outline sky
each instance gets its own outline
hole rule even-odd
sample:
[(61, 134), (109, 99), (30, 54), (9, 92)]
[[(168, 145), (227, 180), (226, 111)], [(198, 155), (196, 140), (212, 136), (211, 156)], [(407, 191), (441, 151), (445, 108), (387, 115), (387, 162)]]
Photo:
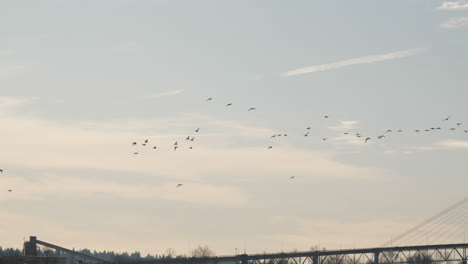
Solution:
[[(41, 240), (67, 247), (163, 254), (168, 247), (187, 255), (198, 245), (208, 245), (217, 255), (234, 254), (236, 249), (250, 253), (308, 250), (312, 247), (341, 248), (378, 246), (407, 229), (467, 196), (468, 130), (467, 98), (468, 94), (468, 1), (410, 0), (377, 1), (373, 0), (353, 1), (232, 1), (106, 0), (48, 1), (0, 1), (0, 169), (0, 246), (21, 247), (23, 240), (34, 234)], [(447, 242), (462, 242), (462, 235)], [(172, 150), (176, 140), (180, 148)]]

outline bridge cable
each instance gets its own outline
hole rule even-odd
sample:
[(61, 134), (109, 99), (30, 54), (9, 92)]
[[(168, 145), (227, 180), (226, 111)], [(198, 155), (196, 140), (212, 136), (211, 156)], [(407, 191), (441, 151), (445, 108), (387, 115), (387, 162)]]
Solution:
[[(463, 230), (463, 234), (467, 226), (462, 224), (465, 223), (467, 219), (468, 213), (468, 209), (463, 216), (463, 217), (460, 218), (460, 220), (453, 224), (452, 228), (445, 235), (443, 241), (442, 239), (442, 243), (443, 243), (449, 239), (454, 242), (453, 238), (457, 236), (460, 238), (460, 233), (456, 231), (460, 231), (461, 227)], [(465, 226), (465, 228), (462, 227)]]
[(385, 243), (384, 246), (387, 246), (395, 241), (398, 241), (404, 238), (425, 226), (430, 223), (446, 215), (468, 202), (468, 198), (466, 198), (462, 200), (447, 208), (435, 215), (429, 218), (417, 225), (402, 233), (393, 239)]
[[(419, 240), (424, 238), (424, 237), (428, 238), (428, 235), (431, 233), (446, 232), (446, 229), (450, 227), (449, 224), (450, 224), (457, 220), (459, 215), (463, 214), (467, 208), (465, 204), (448, 214), (444, 216), (444, 217), (433, 222), (431, 227), (429, 229), (425, 230), (420, 230), (420, 232), (415, 235), (412, 236), (412, 238), (409, 243), (410, 244), (417, 242)], [(422, 243), (425, 244), (425, 242)]]
[(425, 237), (427, 238), (430, 233), (435, 234), (439, 233), (440, 232), (446, 232), (446, 229), (450, 227), (449, 225), (456, 221), (460, 215), (464, 213), (466, 209), (466, 205), (461, 206), (461, 207), (447, 215), (443, 218), (433, 222), (431, 227), (429, 229), (425, 230), (420, 230), (420, 232), (413, 236), (410, 243), (413, 243), (420, 239), (424, 238)]

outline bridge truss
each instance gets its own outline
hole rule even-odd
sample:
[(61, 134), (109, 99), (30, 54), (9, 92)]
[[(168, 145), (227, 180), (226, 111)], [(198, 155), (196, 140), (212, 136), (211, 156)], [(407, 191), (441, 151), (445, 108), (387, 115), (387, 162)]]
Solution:
[(219, 264), (226, 263), (249, 264), (419, 264), (442, 263), (454, 263), (467, 264), (468, 257), (467, 252), (468, 244), (444, 244), (440, 245), (432, 245), (397, 247), (391, 247), (356, 249), (321, 251), (295, 252), (291, 253), (266, 254), (227, 256), (200, 258), (183, 258), (158, 260), (152, 261), (132, 262), (132, 264)]

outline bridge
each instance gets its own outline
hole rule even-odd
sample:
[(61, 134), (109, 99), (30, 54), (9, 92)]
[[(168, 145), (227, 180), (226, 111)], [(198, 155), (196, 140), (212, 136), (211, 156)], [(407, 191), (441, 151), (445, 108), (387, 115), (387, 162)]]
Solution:
[[(170, 258), (144, 261), (132, 260), (124, 263), (131, 264), (404, 264), (408, 263), (410, 264), (448, 263), (453, 262), (461, 264), (467, 264), (468, 254), (468, 243), (462, 243), (460, 244), (447, 244), (387, 247), (352, 249), (311, 251), (283, 253), (261, 254), (245, 254), (229, 256), (220, 256), (196, 258)], [(25, 255), (34, 254), (34, 250), (40, 245), (75, 256), (82, 262), (107, 264), (112, 262), (106, 260), (100, 259), (93, 256), (81, 253), (39, 240), (35, 237), (31, 237), (29, 242), (25, 242)]]
[[(245, 254), (229, 256), (215, 256), (196, 258), (191, 257), (164, 258), (153, 260), (129, 260), (117, 264), (417, 264), (448, 263), (467, 264), (467, 253), (468, 243), (445, 243), (445, 241), (460, 241), (464, 237), (468, 224), (468, 197), (458, 202), (410, 229), (402, 233), (379, 247), (341, 250), (321, 250), (298, 252), (262, 254)], [(111, 263), (113, 260), (105, 260), (39, 240), (32, 235), (29, 242), (25, 242), (24, 249), (26, 256), (37, 256), (37, 244), (53, 249), (58, 253), (62, 252), (70, 255), (81, 263), (98, 263), (102, 264)]]
[(445, 262), (443, 263), (455, 262), (463, 264), (467, 264), (467, 250), (468, 244), (464, 243), (462, 244), (426, 245), (418, 246), (396, 247), (369, 248), (321, 251), (311, 251), (287, 253), (242, 255), (199, 258), (188, 258), (172, 259), (149, 261), (136, 261), (130, 263), (141, 264), (197, 264), (206, 263), (210, 264), (229, 263), (254, 264), (389, 264), (418, 263), (432, 263)]

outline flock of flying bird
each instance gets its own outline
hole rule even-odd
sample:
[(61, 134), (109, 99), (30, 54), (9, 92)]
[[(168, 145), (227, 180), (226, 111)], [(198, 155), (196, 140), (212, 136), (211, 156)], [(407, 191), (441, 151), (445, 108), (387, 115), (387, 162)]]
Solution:
[[(442, 127), (431, 127), (423, 130), (417, 129), (412, 132), (416, 133), (427, 132), (431, 131), (442, 130)], [(363, 143), (365, 144), (374, 138), (370, 137), (364, 136), (359, 133), (354, 133), (354, 136), (358, 138), (363, 138)], [(387, 133), (392, 133), (393, 130), (389, 129), (384, 132), (386, 133), (374, 137), (378, 139), (383, 139)], [(178, 140), (173, 143), (173, 150), (177, 151), (181, 145)], [(289, 135), (285, 133), (283, 134), (275, 134), (269, 137), (271, 138), (282, 137), (286, 137)], [(195, 142), (195, 136), (188, 136), (183, 140), (190, 142)], [(461, 122), (457, 122), (455, 127), (450, 127), (450, 131), (454, 131), (457, 129), (456, 127), (460, 127), (462, 124)], [(311, 127), (306, 127), (306, 132), (303, 136), (307, 138), (310, 134)], [(145, 139), (141, 145), (145, 147), (149, 145), (149, 139)], [(251, 107), (246, 110), (249, 112), (257, 110), (255, 107)], [(448, 122), (453, 116), (449, 116), (441, 121)], [(137, 147), (139, 142), (134, 141), (136, 142), (132, 142), (132, 146)], [(183, 186), (182, 182), (176, 185), (176, 189)], [(351, 132), (344, 132), (344, 135), (352, 136)], [(214, 99), (210, 97), (206, 99), (206, 102), (212, 101)], [(229, 107), (233, 105), (232, 103), (227, 103), (224, 107)], [(321, 137), (322, 141), (326, 141), (329, 139), (326, 137)], [(200, 132), (200, 128), (194, 130), (195, 134)], [(274, 147), (271, 145), (267, 147), (268, 151)], [(322, 117), (327, 120), (330, 116), (326, 115)], [(404, 131), (400, 129), (401, 130), (395, 130), (397, 133), (401, 133)], [(158, 146), (152, 146), (152, 149), (156, 150)], [(291, 180), (295, 178), (295, 176), (290, 176), (289, 179)], [(468, 133), (468, 130), (464, 129), (464, 133)], [(188, 149), (193, 149), (193, 147), (189, 145)], [(135, 155), (139, 154), (136, 150), (134, 153)], [(6, 190), (11, 193), (13, 189)], [(3, 173), (3, 169), (0, 169), (0, 173)]]
[[(425, 129), (418, 129), (412, 131), (415, 133), (428, 132), (444, 129), (439, 126), (437, 127), (432, 127)], [(354, 133), (355, 138), (362, 138), (364, 144), (374, 139), (373, 137), (365, 136), (359, 133)], [(385, 135), (389, 133), (393, 133), (395, 131), (389, 129), (382, 134), (375, 137), (377, 139), (381, 139), (385, 138)], [(269, 137), (271, 138), (284, 137), (288, 137), (287, 133), (282, 134), (275, 134)], [(173, 150), (176, 151), (179, 149), (180, 145), (179, 141), (175, 141), (173, 144)], [(193, 142), (196, 138), (193, 136), (188, 136), (183, 140)], [(309, 137), (310, 133), (311, 127), (306, 127), (306, 133), (302, 136)], [(149, 139), (145, 139), (141, 146), (147, 146), (149, 143)], [(353, 136), (352, 132), (344, 132), (343, 134), (346, 136)], [(248, 112), (257, 110), (254, 106), (247, 109)], [(449, 116), (441, 121), (449, 121), (453, 116)], [(455, 123), (457, 127), (459, 127), (464, 123), (459, 122)], [(206, 102), (210, 102), (214, 99), (211, 97), (206, 99)], [(319, 137), (324, 141), (326, 141), (330, 138), (326, 137)], [(229, 107), (233, 105), (232, 103), (227, 103), (224, 107)], [(395, 130), (396, 133), (401, 133), (404, 131), (400, 129)], [(176, 189), (184, 185), (180, 183), (176, 185)], [(451, 127), (450, 130), (454, 132), (457, 128), (455, 127)], [(325, 119), (329, 119), (329, 115), (324, 115), (323, 118)], [(132, 145), (134, 146), (138, 146), (138, 142), (133, 142)], [(193, 131), (197, 133), (201, 130), (198, 128)], [(267, 147), (268, 150), (273, 149), (272, 145)], [(295, 178), (295, 176), (290, 176), (289, 179), (291, 180)], [(140, 154), (136, 150), (134, 153), (135, 155)], [(464, 133), (468, 133), (468, 130), (464, 129)], [(193, 149), (193, 147), (189, 145), (188, 149)], [(152, 149), (157, 149), (157, 146), (153, 146)]]
[[(179, 141), (175, 141), (173, 145), (173, 149), (175, 152), (178, 148), (179, 150), (180, 145)], [(188, 136), (184, 139), (187, 141), (192, 142), (195, 140), (195, 137), (193, 136)], [(142, 142), (142, 146), (147, 146), (149, 142), (149, 139), (145, 139), (144, 142), (143, 144)], [(255, 107), (251, 107), (246, 111), (250, 112), (251, 111), (255, 111), (256, 109)], [(193, 131), (197, 134), (200, 130), (200, 128), (198, 128)], [(206, 102), (212, 101), (214, 99), (210, 97), (211, 98), (206, 99)], [(132, 144), (133, 146), (137, 146), (138, 144), (135, 140)], [(232, 103), (229, 103), (224, 106), (227, 107), (232, 106)], [(137, 155), (140, 153), (136, 151), (135, 150), (134, 154)], [(153, 146), (152, 148), (157, 150), (157, 146)], [(189, 149), (193, 149), (192, 145), (187, 148)]]
[[(176, 151), (179, 149), (180, 145), (179, 141), (176, 140), (173, 144), (173, 150)], [(186, 136), (188, 137), (184, 138), (185, 141), (194, 142), (195, 138), (194, 136)], [(145, 139), (141, 145), (145, 147), (146, 146), (149, 144), (149, 139)], [(255, 107), (251, 107), (246, 111), (250, 112), (251, 111), (255, 111), (256, 109)], [(138, 146), (138, 142), (134, 141), (133, 143), (132, 141), (132, 146)], [(180, 183), (176, 185), (176, 188), (182, 187), (184, 185)], [(206, 99), (206, 102), (212, 101), (214, 99), (212, 98), (211, 97)], [(233, 106), (232, 105), (232, 103), (228, 103), (224, 106), (227, 107)], [(195, 133), (199, 133), (200, 129), (201, 128), (198, 128), (194, 130)], [(138, 155), (139, 153), (140, 152), (136, 151), (135, 150), (134, 155)], [(155, 150), (157, 149), (157, 146), (155, 146), (151, 147)], [(187, 148), (189, 149), (193, 149), (192, 145)], [(289, 178), (292, 179), (295, 177), (293, 176)]]

